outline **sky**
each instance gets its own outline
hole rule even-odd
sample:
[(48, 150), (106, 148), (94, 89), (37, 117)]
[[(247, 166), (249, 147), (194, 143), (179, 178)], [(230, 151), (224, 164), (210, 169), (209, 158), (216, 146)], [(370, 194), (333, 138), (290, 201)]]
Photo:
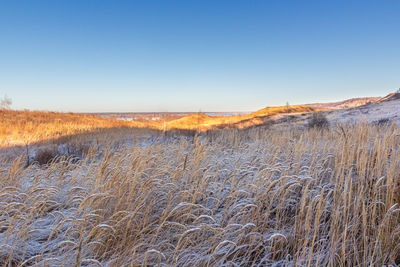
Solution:
[(240, 0), (156, 1), (46, 0), (2, 0), (0, 4), (0, 96), (8, 95), (13, 101), (12, 109), (21, 109), (84, 112), (203, 111), (253, 111), (269, 106), (335, 101), (354, 97), (383, 96), (400, 88), (400, 0), (362, 0), (310, 1), (306, 0), (246, 1)]

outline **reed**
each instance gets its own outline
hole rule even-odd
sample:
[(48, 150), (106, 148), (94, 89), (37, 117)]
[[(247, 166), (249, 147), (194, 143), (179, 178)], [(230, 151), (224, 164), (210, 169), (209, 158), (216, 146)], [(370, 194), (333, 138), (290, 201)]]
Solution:
[(152, 142), (136, 143), (129, 146), (104, 146), (98, 150), (91, 149), (79, 162), (65, 156), (44, 165), (34, 164), (26, 167), (24, 157), (0, 162), (0, 264), (7, 266), (49, 265), (54, 266), (77, 266), (81, 265), (102, 266), (243, 266), (290, 265), (335, 266), (376, 266), (400, 264), (400, 142), (399, 129), (394, 125), (377, 125), (359, 124), (319, 129), (274, 131), (262, 128), (245, 130), (223, 130), (201, 135), (178, 138), (162, 137)]

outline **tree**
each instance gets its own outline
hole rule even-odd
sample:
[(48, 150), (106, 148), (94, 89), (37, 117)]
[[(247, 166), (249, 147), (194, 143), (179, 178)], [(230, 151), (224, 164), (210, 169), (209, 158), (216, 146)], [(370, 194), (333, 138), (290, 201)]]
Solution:
[(12, 102), (11, 98), (9, 98), (6, 94), (4, 97), (0, 99), (0, 109), (10, 109), (12, 104)]

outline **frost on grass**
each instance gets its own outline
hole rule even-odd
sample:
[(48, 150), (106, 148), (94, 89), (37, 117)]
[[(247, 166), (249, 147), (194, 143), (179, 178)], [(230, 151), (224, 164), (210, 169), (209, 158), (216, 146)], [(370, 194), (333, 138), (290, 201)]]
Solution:
[(371, 265), (400, 264), (400, 230), (399, 193), (400, 187), (398, 171), (400, 164), (398, 129), (390, 126), (380, 127), (363, 124), (345, 127), (341, 130), (280, 131), (253, 130), (236, 133), (225, 131), (210, 139), (206, 136), (190, 139), (158, 140), (144, 144), (111, 147), (96, 155), (89, 154), (79, 162), (64, 158), (45, 166), (32, 165), (26, 168), (23, 159), (17, 159), (13, 163), (1, 164), (0, 181), (0, 265), (102, 266), (158, 265), (167, 266), (193, 266), (338, 265)]

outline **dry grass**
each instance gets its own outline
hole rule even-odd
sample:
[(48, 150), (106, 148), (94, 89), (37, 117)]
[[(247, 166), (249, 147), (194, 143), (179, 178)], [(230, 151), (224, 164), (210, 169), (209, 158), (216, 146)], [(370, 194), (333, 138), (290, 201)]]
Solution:
[(225, 130), (193, 138), (167, 139), (124, 147), (108, 147), (96, 152), (90, 151), (83, 160), (76, 162), (64, 157), (45, 166), (33, 165), (26, 168), (24, 158), (1, 162), (0, 177), (0, 264), (7, 266), (45, 265), (58, 266), (134, 266), (147, 265), (198, 266), (303, 265), (326, 266), (380, 266), (386, 264), (400, 264), (400, 175), (399, 128), (386, 125), (381, 127), (362, 124), (321, 131), (319, 129), (282, 131), (255, 129), (245, 131)]
[(191, 130), (204, 131), (212, 129), (231, 128), (237, 128), (242, 129), (265, 124), (267, 122), (274, 116), (293, 114), (311, 113), (323, 109), (302, 105), (293, 105), (291, 106), (286, 106), (268, 107), (248, 114), (238, 115), (210, 116), (203, 114), (194, 114), (186, 116), (182, 118), (170, 121), (167, 124), (168, 129), (187, 129)]
[(127, 127), (136, 127), (143, 128), (151, 125), (138, 122), (133, 122), (123, 121), (112, 118), (105, 118), (92, 115), (88, 115), (72, 113), (42, 112), (36, 111), (26, 111), (0, 110), (0, 147), (5, 147), (15, 145), (30, 144), (35, 142), (53, 139), (58, 137), (78, 134), (101, 129)]
[(167, 116), (162, 120), (145, 120), (140, 117), (133, 121), (119, 120), (114, 117), (104, 117), (86, 114), (28, 111), (0, 110), (0, 147), (8, 147), (18, 145), (24, 145), (51, 140), (56, 138), (90, 132), (100, 131), (106, 129), (128, 128), (135, 129), (139, 128), (144, 129), (168, 131), (173, 130), (183, 130), (203, 132), (211, 129), (232, 128), (247, 128), (267, 123), (271, 116), (275, 116), (280, 114), (297, 113), (308, 113), (318, 110), (315, 108), (299, 105), (298, 106), (280, 107), (270, 107), (252, 113), (241, 115), (209, 116), (202, 114), (194, 114), (178, 118), (175, 115)]

